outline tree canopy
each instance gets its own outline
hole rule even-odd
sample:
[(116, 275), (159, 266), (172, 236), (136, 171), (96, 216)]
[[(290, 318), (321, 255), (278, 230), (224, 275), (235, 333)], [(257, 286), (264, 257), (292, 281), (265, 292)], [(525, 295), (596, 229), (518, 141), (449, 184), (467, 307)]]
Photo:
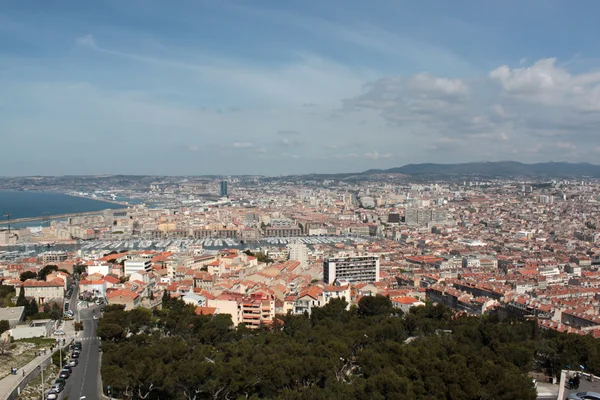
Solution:
[(555, 374), (566, 365), (586, 365), (586, 371), (600, 374), (600, 342), (592, 337), (538, 332), (533, 321), (501, 320), (495, 316), (472, 317), (457, 315), (450, 309), (437, 305), (418, 307), (403, 315), (393, 308), (387, 297), (362, 298), (357, 307), (349, 307), (345, 299), (334, 299), (324, 307), (313, 309), (311, 315), (281, 316), (271, 325), (253, 331), (242, 324), (235, 329), (228, 315), (195, 315), (194, 307), (164, 294), (162, 310), (137, 309), (129, 312), (118, 306), (107, 306), (98, 327), (98, 334), (103, 340), (102, 377), (104, 384), (111, 386), (113, 397), (134, 399), (340, 399), (412, 399), (417, 400), (536, 399), (536, 392), (527, 374), (532, 368), (545, 369)]
[(37, 279), (37, 275), (35, 272), (31, 271), (24, 271), (24, 272), (20, 274), (20, 278), (21, 282), (23, 282), (29, 279)]
[(44, 281), (45, 281), (47, 276), (52, 273), (58, 271), (58, 267), (55, 265), (47, 265), (44, 267), (39, 271), (37, 276), (39, 280)]

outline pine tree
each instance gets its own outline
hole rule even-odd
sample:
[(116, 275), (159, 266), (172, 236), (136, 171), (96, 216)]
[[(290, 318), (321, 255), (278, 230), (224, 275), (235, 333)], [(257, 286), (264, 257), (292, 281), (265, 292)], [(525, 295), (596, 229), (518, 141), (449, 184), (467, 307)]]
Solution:
[(32, 316), (38, 313), (39, 311), (37, 301), (33, 297), (26, 308), (26, 315), (28, 316)]
[(22, 286), (21, 286), (19, 294), (16, 305), (19, 306), (25, 306), (25, 308), (28, 304), (28, 303), (25, 297), (24, 291), (24, 287)]

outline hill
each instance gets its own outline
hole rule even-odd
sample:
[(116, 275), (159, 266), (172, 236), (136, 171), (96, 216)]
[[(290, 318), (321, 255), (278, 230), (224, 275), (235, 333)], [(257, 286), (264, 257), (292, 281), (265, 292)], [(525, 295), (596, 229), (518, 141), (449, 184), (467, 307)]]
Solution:
[(585, 177), (600, 178), (600, 166), (586, 163), (551, 162), (528, 164), (511, 161), (502, 161), (500, 162), (475, 162), (469, 163), (447, 164), (423, 163), (425, 164), (410, 164), (399, 167), (383, 170), (369, 170), (362, 173), (366, 175), (392, 173), (402, 174), (410, 176), (468, 177), (536, 177), (543, 178)]

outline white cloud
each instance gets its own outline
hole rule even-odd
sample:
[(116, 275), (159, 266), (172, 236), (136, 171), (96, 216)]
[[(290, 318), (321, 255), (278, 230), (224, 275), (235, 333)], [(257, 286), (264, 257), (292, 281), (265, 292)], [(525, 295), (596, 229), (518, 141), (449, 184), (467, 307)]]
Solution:
[(156, 68), (169, 68), (180, 74), (188, 74), (191, 82), (199, 81), (208, 87), (218, 82), (219, 86), (227, 87), (246, 96), (251, 95), (265, 102), (276, 104), (292, 104), (297, 105), (310, 104), (317, 98), (321, 104), (336, 104), (343, 98), (352, 95), (358, 91), (364, 81), (377, 75), (373, 72), (368, 70), (351, 69), (341, 64), (310, 53), (298, 53), (294, 62), (268, 67), (261, 67), (251, 64), (201, 53), (192, 50), (182, 51), (176, 54), (163, 55), (147, 54), (130, 51), (117, 50), (113, 47), (103, 45), (93, 36), (89, 34), (76, 39), (76, 44), (88, 47), (95, 51), (125, 60), (133, 61), (146, 66)]
[[(290, 83), (291, 97), (296, 86), (311, 85), (311, 89), (299, 96), (317, 105), (304, 108), (301, 101), (263, 104), (256, 108), (251, 101), (243, 104), (226, 103), (218, 108), (235, 112), (218, 112), (201, 104), (171, 99), (180, 92), (201, 93), (210, 76), (213, 91), (210, 96), (230, 89), (209, 67), (204, 77), (202, 64), (191, 75), (174, 73), (186, 68), (166, 64), (165, 85), (144, 92), (103, 87), (81, 82), (19, 84), (1, 85), (0, 114), (8, 146), (46, 153), (51, 149), (60, 159), (76, 152), (97, 158), (103, 154), (95, 145), (98, 137), (118, 141), (123, 149), (135, 146), (146, 156), (131, 161), (139, 170), (125, 172), (147, 173), (160, 166), (147, 163), (149, 159), (168, 159), (168, 173), (197, 172), (198, 168), (207, 173), (274, 173), (272, 160), (303, 160), (284, 170), (291, 173), (365, 170), (426, 161), (453, 162), (489, 159), (514, 159), (527, 162), (555, 159), (597, 162), (599, 112), (594, 111), (594, 95), (600, 100), (598, 75), (595, 71), (573, 74), (553, 60), (497, 69), (478, 77), (451, 78), (424, 73), (411, 76), (391, 76), (367, 80), (351, 73), (353, 83), (361, 83), (362, 90), (348, 88), (329, 95), (330, 104), (320, 101), (320, 81), (310, 82), (310, 74), (300, 74), (301, 81), (295, 82), (287, 69), (303, 68), (299, 65), (249, 69), (265, 79), (276, 76), (268, 85), (276, 85), (282, 80)], [(265, 92), (251, 92), (252, 85), (231, 85), (259, 101)], [(89, 47), (100, 46), (92, 36), (80, 38), (80, 45)], [(139, 67), (146, 72), (153, 71), (151, 62), (144, 60)], [(243, 71), (243, 67), (234, 65), (224, 76)], [(324, 68), (323, 76), (335, 75), (335, 69)], [(115, 150), (115, 157), (126, 157), (126, 150)], [(14, 157), (26, 158), (28, 152), (18, 150)], [(0, 163), (0, 168), (8, 172), (11, 162)], [(57, 133), (52, 141), (46, 134), (50, 130)], [(68, 173), (70, 166), (65, 162), (61, 173)], [(216, 165), (225, 165), (231, 169), (224, 172)]]
[(254, 147), (254, 144), (249, 142), (235, 142), (231, 145), (235, 148), (250, 148)]
[(91, 47), (92, 48), (96, 48), (96, 42), (94, 36), (91, 34), (87, 34), (85, 35), (80, 37), (76, 39), (76, 43), (81, 46)]
[[(600, 72), (591, 71), (574, 75), (556, 63), (556, 59), (544, 59), (527, 66), (513, 68), (501, 66), (490, 71), (487, 76), (449, 79), (428, 74), (418, 74), (411, 77), (385, 77), (366, 84), (363, 94), (344, 100), (344, 109), (350, 111), (374, 110), (389, 124), (388, 131), (398, 133), (398, 147), (402, 148), (400, 137), (406, 138), (409, 131), (421, 155), (423, 149), (439, 151), (442, 156), (450, 158), (449, 151), (476, 159), (487, 154), (503, 159), (509, 158), (513, 154), (522, 153), (527, 149), (542, 149), (538, 144), (542, 138), (552, 138), (557, 145), (543, 147), (540, 157), (563, 157), (576, 161), (584, 159), (592, 161), (591, 149), (597, 140), (597, 128), (600, 124)], [(365, 156), (371, 159), (378, 159), (378, 154), (370, 152)], [(576, 154), (563, 150), (584, 149)]]
[(578, 147), (577, 146), (571, 143), (565, 142), (558, 142), (557, 144), (556, 142), (556, 147), (560, 149), (569, 150), (574, 150)]
[(387, 153), (381, 154), (377, 151), (372, 151), (364, 154), (364, 157), (368, 159), (375, 160), (391, 158), (392, 156), (392, 154), (391, 153)]

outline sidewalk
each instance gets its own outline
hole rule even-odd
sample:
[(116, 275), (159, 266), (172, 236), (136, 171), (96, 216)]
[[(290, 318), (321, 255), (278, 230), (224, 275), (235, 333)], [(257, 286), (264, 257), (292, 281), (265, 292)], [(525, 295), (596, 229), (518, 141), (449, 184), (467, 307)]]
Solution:
[[(7, 399), (9, 396), (29, 374), (33, 371), (45, 361), (51, 357), (52, 353), (49, 352), (40, 356), (39, 356), (31, 361), (24, 367), (18, 369), (16, 375), (11, 374), (0, 380), (0, 399), (3, 400)], [(24, 377), (23, 372), (26, 372)]]
[[(52, 354), (58, 352), (60, 347), (58, 345), (53, 352), (48, 351), (48, 352), (37, 357), (24, 366), (24, 367), (20, 365), (16, 375), (10, 374), (2, 379), (0, 379), (0, 400), (6, 400), (10, 395), (26, 378), (28, 383), (31, 379), (29, 377), (32, 372), (36, 372), (36, 369), (45, 362), (48, 361), (47, 364), (51, 361)], [(66, 346), (75, 338), (67, 337), (69, 338), (65, 338)]]

